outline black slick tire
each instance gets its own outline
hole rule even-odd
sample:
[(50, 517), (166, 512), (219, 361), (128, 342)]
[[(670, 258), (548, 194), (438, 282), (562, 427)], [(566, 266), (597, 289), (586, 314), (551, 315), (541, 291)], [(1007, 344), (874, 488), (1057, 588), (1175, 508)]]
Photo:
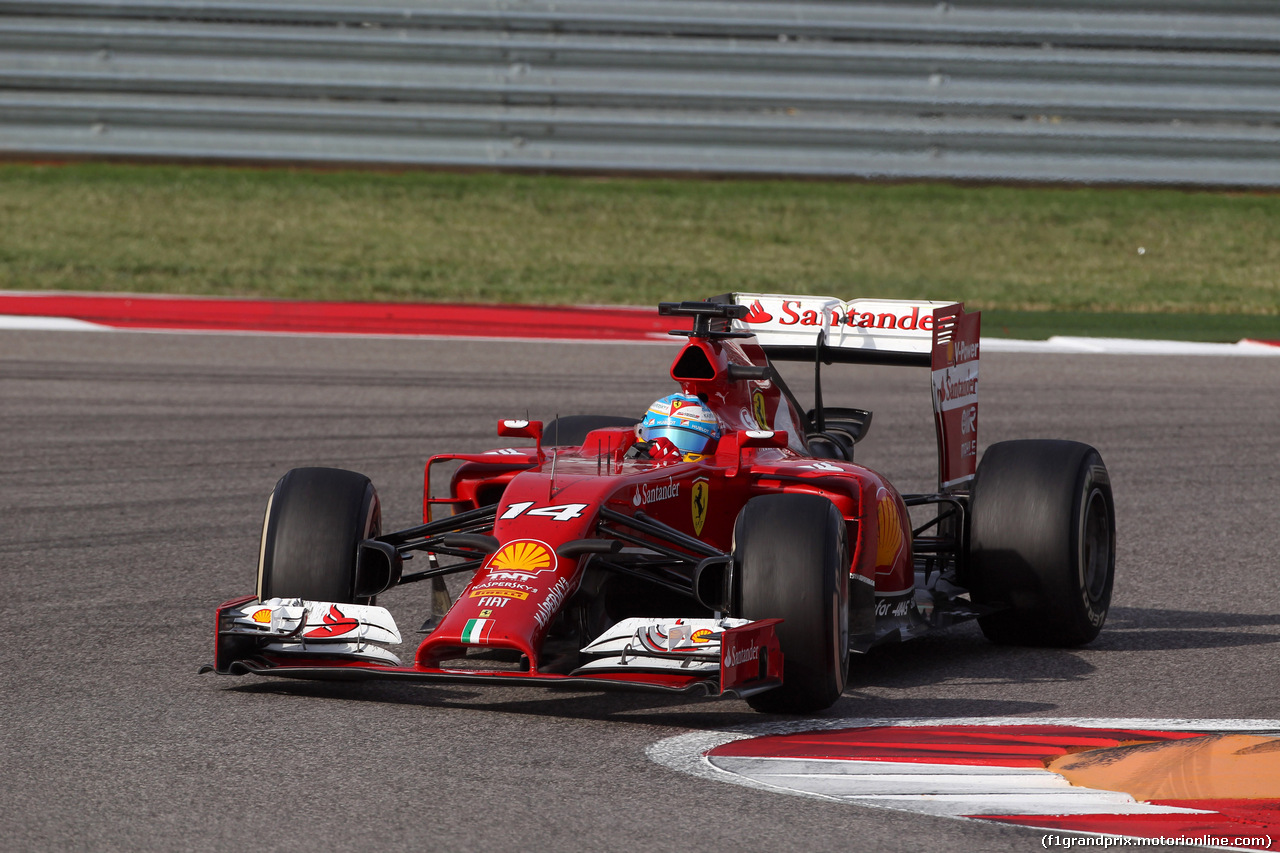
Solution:
[(848, 591), (849, 551), (844, 520), (831, 500), (815, 495), (789, 494), (760, 496), (749, 500), (737, 518), (734, 535), (734, 554), (739, 573), (740, 613), (746, 619), (780, 618), (786, 620), (776, 628), (784, 658), (782, 686), (747, 698), (752, 709), (773, 713), (809, 713), (827, 709), (840, 698), (846, 682), (849, 653)]
[(261, 602), (271, 598), (292, 598), (339, 603), (369, 603), (371, 599), (357, 600), (354, 593), (359, 542), (381, 533), (380, 504), (372, 483), (362, 474), (334, 468), (300, 468), (291, 470), (278, 481), (267, 506), (261, 544), (257, 592)]
[(543, 443), (547, 446), (581, 446), (590, 432), (597, 429), (624, 427), (632, 427), (639, 423), (638, 419), (621, 416), (595, 415), (571, 415), (557, 418), (548, 423), (543, 430)]
[(1059, 440), (1026, 440), (995, 443), (985, 452), (972, 485), (969, 546), (964, 576), (974, 602), (1004, 608), (978, 620), (987, 639), (1004, 644), (1069, 647), (1085, 644), (1096, 638), (1107, 616), (1114, 581), (1115, 513), (1109, 475), (1099, 453), (1089, 445)]

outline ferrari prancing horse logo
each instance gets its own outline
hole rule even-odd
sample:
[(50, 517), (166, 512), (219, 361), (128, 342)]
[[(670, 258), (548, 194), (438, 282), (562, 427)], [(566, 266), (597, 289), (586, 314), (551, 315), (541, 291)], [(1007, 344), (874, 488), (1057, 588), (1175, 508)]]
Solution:
[(755, 418), (761, 429), (769, 429), (765, 398), (763, 393), (759, 390), (755, 390), (752, 395), (753, 413)]
[(709, 481), (703, 477), (694, 481), (692, 489), (692, 515), (695, 534), (700, 535), (706, 520), (709, 502)]

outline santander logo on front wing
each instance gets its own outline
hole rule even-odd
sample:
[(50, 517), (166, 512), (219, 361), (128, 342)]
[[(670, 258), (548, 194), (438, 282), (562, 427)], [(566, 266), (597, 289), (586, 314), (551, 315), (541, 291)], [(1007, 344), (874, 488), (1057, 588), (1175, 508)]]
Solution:
[(326, 639), (340, 637), (358, 628), (359, 624), (358, 620), (347, 616), (335, 604), (330, 606), (323, 618), (325, 624), (306, 632), (303, 636), (310, 639)]

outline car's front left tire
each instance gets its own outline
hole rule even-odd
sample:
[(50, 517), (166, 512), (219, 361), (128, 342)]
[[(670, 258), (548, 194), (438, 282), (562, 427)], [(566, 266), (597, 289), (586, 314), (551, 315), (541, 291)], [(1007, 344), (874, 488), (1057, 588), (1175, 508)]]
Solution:
[(278, 481), (268, 502), (262, 534), (257, 591), (260, 602), (272, 598), (292, 598), (339, 603), (369, 603), (371, 599), (358, 599), (355, 594), (357, 556), (360, 542), (381, 533), (380, 502), (371, 481), (366, 476), (339, 468), (293, 468)]

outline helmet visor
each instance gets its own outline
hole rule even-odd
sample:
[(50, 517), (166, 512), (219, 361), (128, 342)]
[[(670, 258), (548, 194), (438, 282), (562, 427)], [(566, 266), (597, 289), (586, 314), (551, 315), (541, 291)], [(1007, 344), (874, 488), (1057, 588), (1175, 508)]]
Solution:
[(660, 438), (665, 438), (671, 441), (683, 454), (705, 454), (711, 446), (715, 443), (716, 439), (695, 431), (674, 426), (653, 426), (644, 428), (643, 433), (644, 439), (650, 441)]

